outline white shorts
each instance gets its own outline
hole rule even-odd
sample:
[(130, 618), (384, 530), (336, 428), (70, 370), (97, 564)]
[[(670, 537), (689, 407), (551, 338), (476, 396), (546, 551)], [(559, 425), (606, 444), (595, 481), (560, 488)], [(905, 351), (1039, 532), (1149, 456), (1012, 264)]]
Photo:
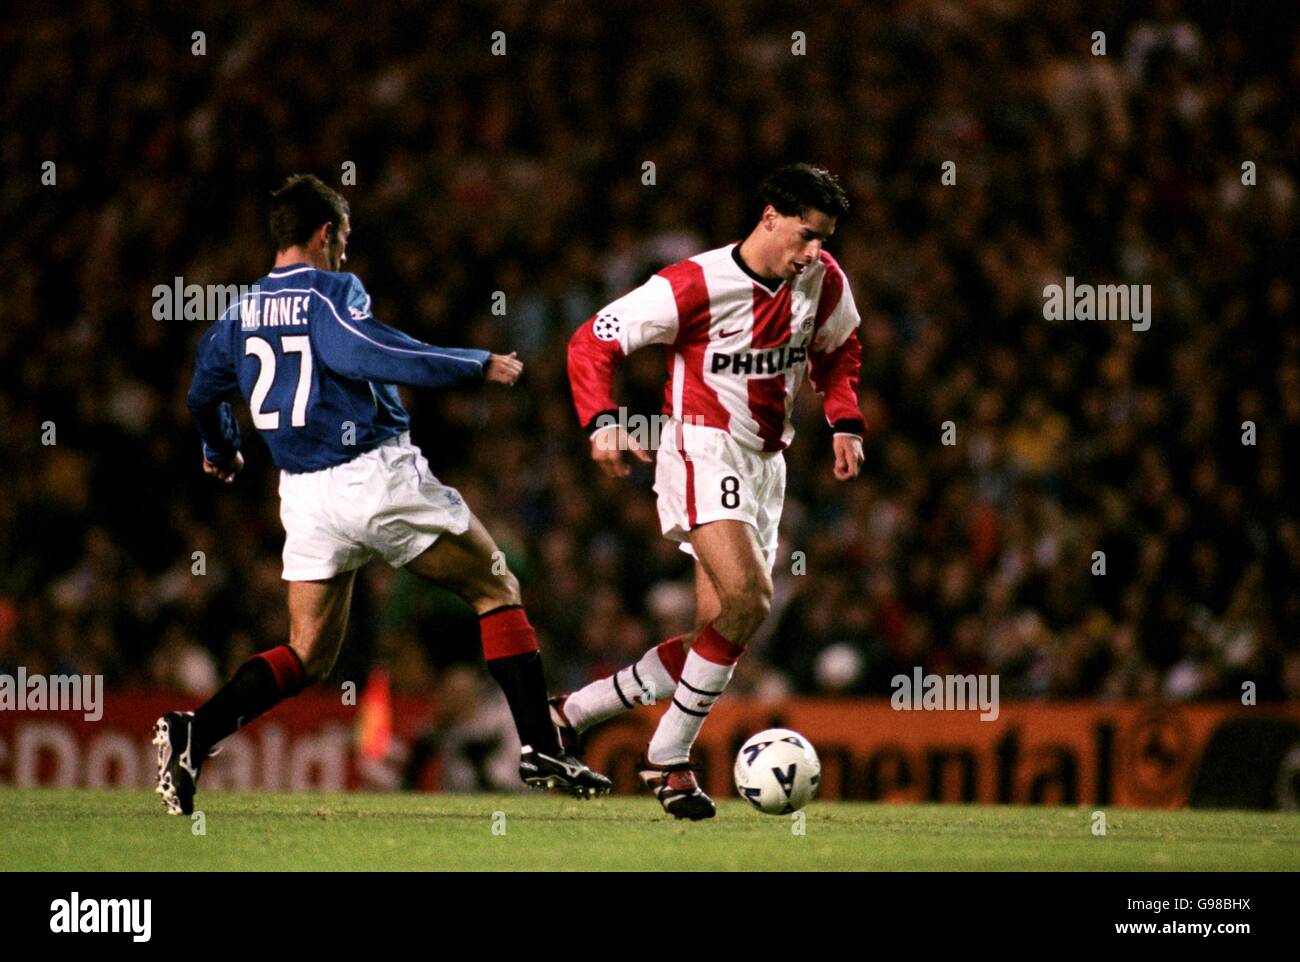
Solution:
[(661, 437), (656, 460), (655, 490), (662, 532), (668, 539), (682, 543), (680, 549), (694, 557), (694, 551), (688, 540), (690, 531), (704, 523), (725, 519), (741, 520), (753, 526), (770, 571), (775, 563), (780, 519), (783, 506), (786, 475), (785, 461), (782, 452), (756, 452), (741, 445), (726, 431), (668, 420)]
[(423, 455), (405, 433), (342, 464), (312, 472), (280, 474), (281, 519), (286, 532), (283, 579), (291, 581), (321, 580), (362, 566), (377, 554), (393, 567), (403, 567), (430, 546), (443, 533), (462, 534), (469, 528), (471, 513), (457, 490), (441, 484), (432, 474)]

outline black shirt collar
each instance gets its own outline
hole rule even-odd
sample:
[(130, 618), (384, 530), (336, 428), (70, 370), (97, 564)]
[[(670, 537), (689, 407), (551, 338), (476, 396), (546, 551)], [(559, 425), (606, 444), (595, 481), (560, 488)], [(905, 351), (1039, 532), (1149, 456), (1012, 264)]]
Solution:
[(780, 288), (784, 282), (781, 278), (770, 279), (761, 277), (749, 268), (740, 255), (740, 244), (736, 243), (732, 248), (731, 255), (734, 261), (741, 270), (754, 281), (762, 286), (770, 293), (775, 294)]

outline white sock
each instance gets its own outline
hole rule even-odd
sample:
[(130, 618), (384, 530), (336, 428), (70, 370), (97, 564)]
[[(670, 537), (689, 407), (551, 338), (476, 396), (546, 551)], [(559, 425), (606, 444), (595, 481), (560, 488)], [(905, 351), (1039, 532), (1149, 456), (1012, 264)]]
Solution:
[[(694, 743), (709, 712), (730, 681), (741, 649), (730, 644), (709, 627), (695, 642), (687, 656), (681, 677), (671, 703), (662, 717), (649, 745), (646, 758), (654, 764), (669, 765), (688, 761)], [(712, 639), (706, 639), (707, 633), (712, 633)]]
[(683, 655), (681, 637), (671, 639), (647, 651), (639, 661), (611, 675), (593, 682), (568, 696), (564, 704), (564, 713), (571, 724), (580, 731), (606, 720), (622, 712), (644, 705), (653, 705), (672, 697), (677, 687), (677, 682), (673, 674), (665, 664), (665, 658), (680, 665)]

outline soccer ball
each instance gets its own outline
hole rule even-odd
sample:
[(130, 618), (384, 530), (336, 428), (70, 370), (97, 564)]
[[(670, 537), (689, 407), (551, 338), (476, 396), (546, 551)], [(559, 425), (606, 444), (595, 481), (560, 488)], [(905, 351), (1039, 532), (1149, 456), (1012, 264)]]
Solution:
[(812, 745), (802, 735), (787, 729), (769, 729), (754, 735), (741, 747), (735, 763), (734, 778), (738, 793), (762, 813), (778, 815), (790, 814), (804, 807), (816, 792), (820, 782), (820, 761)]

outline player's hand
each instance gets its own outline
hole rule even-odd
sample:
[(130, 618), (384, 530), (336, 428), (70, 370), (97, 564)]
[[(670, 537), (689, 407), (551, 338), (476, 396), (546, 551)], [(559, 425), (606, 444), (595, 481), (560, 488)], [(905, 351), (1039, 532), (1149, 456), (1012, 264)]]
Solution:
[(652, 459), (621, 426), (614, 424), (598, 430), (591, 438), (591, 456), (607, 476), (613, 478), (627, 477), (631, 471), (631, 465), (624, 460), (623, 453), (624, 449), (632, 452), (635, 457), (645, 463), (651, 463)]
[(512, 386), (522, 373), (523, 363), (517, 359), (517, 351), (507, 355), (491, 355), (486, 367), (485, 378), (488, 381)]
[(864, 459), (862, 439), (856, 436), (845, 434), (840, 434), (833, 437), (833, 447), (835, 458), (834, 474), (838, 480), (843, 481), (857, 477)]
[(236, 476), (245, 464), (241, 452), (236, 452), (235, 457), (229, 468), (220, 468), (204, 459), (203, 464), (204, 472), (217, 478), (227, 484), (232, 483)]

